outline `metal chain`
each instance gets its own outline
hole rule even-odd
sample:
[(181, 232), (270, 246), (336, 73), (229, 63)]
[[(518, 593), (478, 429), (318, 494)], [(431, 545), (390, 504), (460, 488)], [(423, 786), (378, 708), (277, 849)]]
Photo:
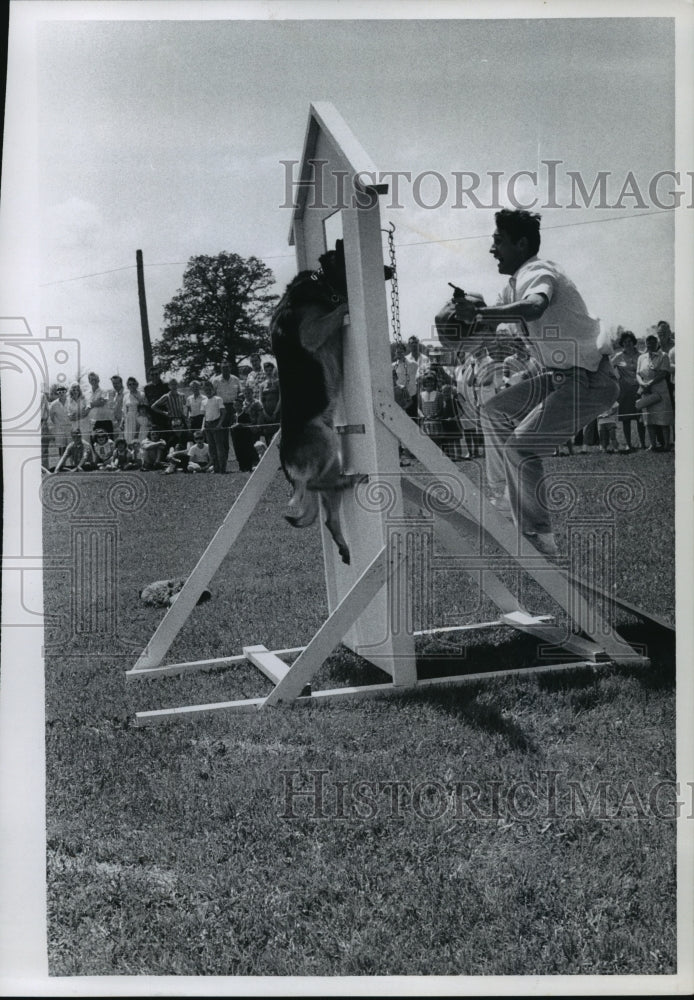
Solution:
[(395, 251), (394, 238), (395, 226), (391, 221), (389, 230), (381, 230), (387, 233), (388, 245), (390, 260), (390, 266), (392, 270), (391, 285), (391, 319), (394, 338), (396, 343), (402, 343), (402, 339), (400, 323), (399, 302), (399, 294)]

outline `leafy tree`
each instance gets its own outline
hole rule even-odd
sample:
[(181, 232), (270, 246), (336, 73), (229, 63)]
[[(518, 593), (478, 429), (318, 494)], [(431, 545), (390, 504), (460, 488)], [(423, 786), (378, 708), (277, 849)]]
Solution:
[(236, 370), (236, 359), (256, 350), (267, 350), (269, 346), (269, 332), (266, 324), (278, 296), (265, 291), (274, 283), (273, 272), (256, 257), (243, 258), (237, 254), (222, 252), (215, 256), (200, 255), (190, 258), (183, 276), (183, 285), (164, 309), (164, 325), (161, 338), (153, 344), (156, 361), (164, 368), (183, 373), (183, 379), (211, 375), (225, 359)]

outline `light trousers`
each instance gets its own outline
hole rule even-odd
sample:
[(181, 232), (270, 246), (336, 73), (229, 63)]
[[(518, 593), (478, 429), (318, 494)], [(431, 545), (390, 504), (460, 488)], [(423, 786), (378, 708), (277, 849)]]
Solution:
[(593, 372), (578, 367), (547, 372), (509, 387), (490, 399), (481, 409), (481, 422), (485, 440), (487, 476), (490, 487), (506, 486), (515, 520), (523, 534), (548, 533), (552, 530), (542, 458), (551, 455), (580, 429), (613, 405), (619, 394), (619, 384), (608, 358), (604, 357), (597, 371)]

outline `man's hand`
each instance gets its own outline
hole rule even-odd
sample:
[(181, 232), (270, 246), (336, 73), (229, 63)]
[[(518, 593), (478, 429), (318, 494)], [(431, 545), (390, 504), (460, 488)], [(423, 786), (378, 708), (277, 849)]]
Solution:
[(474, 322), (477, 311), (480, 307), (481, 303), (466, 297), (463, 299), (453, 299), (453, 303), (455, 307), (455, 315), (458, 320), (467, 324), (470, 324)]

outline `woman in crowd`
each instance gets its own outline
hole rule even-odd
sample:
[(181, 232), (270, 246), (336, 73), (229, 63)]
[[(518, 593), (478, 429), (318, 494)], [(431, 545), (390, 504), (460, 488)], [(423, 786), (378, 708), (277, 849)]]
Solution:
[(668, 451), (670, 447), (670, 431), (674, 416), (669, 389), (670, 364), (668, 356), (660, 348), (658, 338), (653, 335), (646, 337), (646, 352), (639, 357), (637, 368), (637, 380), (640, 387), (640, 395), (636, 404), (642, 413), (650, 444), (648, 451)]
[(126, 383), (126, 390), (123, 401), (123, 435), (128, 446), (134, 446), (138, 439), (138, 421), (139, 407), (147, 405), (144, 396), (139, 389), (139, 382), (133, 377), (129, 377)]
[(91, 423), (88, 415), (89, 411), (89, 407), (78, 382), (73, 382), (70, 387), (67, 405), (67, 412), (71, 423), (71, 427), (73, 431), (77, 429), (84, 435), (89, 436), (91, 431)]
[(632, 421), (635, 425), (639, 438), (641, 448), (645, 448), (645, 430), (636, 403), (639, 386), (637, 379), (637, 368), (640, 355), (637, 349), (637, 340), (632, 331), (625, 331), (620, 335), (618, 343), (621, 350), (611, 359), (619, 378), (618, 414), (626, 444), (624, 451), (628, 453), (633, 450), (632, 441)]
[(441, 390), (437, 387), (437, 377), (434, 371), (429, 370), (424, 372), (421, 378), (421, 388), (419, 394), (419, 416), (421, 421), (420, 425), (422, 430), (439, 448), (443, 448), (445, 439), (444, 430), (444, 401)]
[(261, 417), (261, 423), (268, 425), (268, 430), (262, 433), (265, 441), (268, 446), (277, 430), (280, 419), (280, 395), (278, 378), (270, 376), (262, 385), (260, 393)]

